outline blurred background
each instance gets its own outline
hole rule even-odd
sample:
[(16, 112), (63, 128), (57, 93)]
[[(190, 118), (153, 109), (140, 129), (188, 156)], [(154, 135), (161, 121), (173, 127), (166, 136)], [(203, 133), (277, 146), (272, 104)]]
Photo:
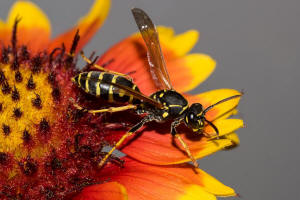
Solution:
[[(211, 77), (191, 93), (197, 93), (213, 89), (224, 88), (244, 89), (246, 93), (239, 106), (239, 116), (245, 120), (246, 128), (239, 130), (241, 145), (233, 150), (220, 152), (199, 161), (200, 167), (226, 184), (235, 188), (244, 200), (267, 200), (300, 199), (299, 186), (300, 179), (299, 170), (300, 166), (299, 145), (300, 137), (298, 124), (299, 120), (299, 87), (300, 70), (298, 61), (300, 49), (300, 28), (299, 24), (300, 14), (300, 0), (295, 0), (200, 0), (112, 0), (111, 12), (103, 27), (85, 49), (86, 53), (95, 51), (100, 55), (112, 45), (136, 31), (137, 29), (130, 11), (131, 7), (139, 7), (147, 11), (157, 25), (173, 26), (177, 33), (192, 29), (200, 30), (200, 41), (192, 51), (206, 53), (217, 60), (218, 65)], [(34, 0), (48, 15), (51, 21), (54, 36), (71, 27), (79, 17), (84, 15), (92, 4), (94, 0)], [(14, 0), (1, 1), (0, 18), (5, 19), (8, 11)]]

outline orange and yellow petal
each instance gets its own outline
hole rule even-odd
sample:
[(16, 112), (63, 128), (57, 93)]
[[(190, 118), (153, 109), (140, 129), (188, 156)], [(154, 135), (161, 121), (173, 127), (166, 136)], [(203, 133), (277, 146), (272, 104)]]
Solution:
[[(221, 100), (235, 95), (239, 95), (242, 94), (238, 91), (233, 89), (216, 89), (218, 90), (214, 90), (206, 92), (196, 95), (190, 95), (186, 94), (184, 95), (187, 99), (190, 104), (195, 103), (201, 103), (203, 106), (205, 108), (216, 103), (217, 102)], [(235, 107), (236, 108), (239, 102), (240, 98), (234, 98), (234, 99), (224, 102), (216, 106), (207, 112), (205, 117), (210, 121), (226, 116), (227, 117), (235, 113), (236, 113)]]
[(14, 24), (16, 20), (20, 20), (18, 26), (17, 37), (18, 41), (18, 45), (26, 45), (32, 52), (36, 52), (45, 49), (49, 42), (50, 38), (51, 31), (51, 27), (50, 22), (48, 18), (38, 6), (33, 3), (29, 1), (16, 1), (11, 8), (7, 18), (7, 23), (1, 22), (0, 25), (0, 40), (3, 45), (8, 45), (11, 40), (11, 35)]
[(196, 53), (194, 54), (188, 54), (198, 41), (199, 35), (198, 31), (194, 30), (190, 30), (180, 34), (176, 35), (175, 34), (173, 29), (169, 27), (165, 27), (159, 26), (157, 29), (159, 34), (163, 52), (166, 58), (166, 63), (168, 70), (173, 87), (179, 92), (186, 92), (193, 89), (197, 86), (202, 82), (207, 79), (210, 74), (214, 71), (216, 64), (215, 60), (209, 56), (205, 54)]
[(76, 33), (78, 29), (79, 31), (80, 39), (78, 44), (77, 49), (78, 50), (82, 49), (84, 45), (88, 42), (101, 26), (104, 22), (108, 14), (110, 7), (111, 1), (109, 0), (95, 0), (93, 5), (87, 14), (78, 21), (77, 25), (76, 25), (72, 28), (66, 32), (60, 35), (51, 41), (51, 43), (49, 47), (50, 50), (62, 45), (62, 43), (64, 43), (66, 47), (71, 47), (74, 36)]
[[(215, 67), (216, 63), (210, 56), (203, 54), (187, 54), (197, 42), (198, 38), (198, 32), (194, 30), (191, 30), (181, 34), (175, 35), (173, 29), (166, 27), (157, 27), (158, 32), (167, 67), (173, 87), (180, 92), (188, 91), (194, 88), (203, 81), (211, 74)], [(107, 68), (111, 70), (123, 73), (128, 73), (132, 76), (134, 81), (139, 87), (142, 92), (149, 95), (159, 89), (156, 87), (149, 71), (149, 67), (147, 59), (147, 51), (144, 42), (139, 33), (135, 33), (129, 37), (114, 46), (103, 55), (98, 62), (100, 65), (112, 61)]]
[(175, 60), (169, 62), (168, 65), (168, 70), (171, 77), (172, 78), (170, 78), (174, 88), (180, 93), (189, 91), (193, 89), (208, 78), (215, 68), (216, 64), (215, 60), (214, 60), (209, 56), (205, 54), (190, 54), (183, 57), (175, 59)]
[(126, 193), (126, 188), (122, 185), (116, 182), (109, 182), (99, 185), (95, 185), (88, 187), (84, 188), (82, 192), (76, 196), (73, 200), (127, 200), (128, 198), (127, 191)]
[[(130, 141), (130, 145), (126, 145), (122, 148), (122, 152), (133, 158), (146, 163), (161, 165), (165, 165), (182, 163), (190, 161), (190, 160), (185, 153), (179, 142), (174, 139), (171, 134), (168, 133), (169, 129), (168, 126), (164, 131), (160, 127), (153, 125), (154, 130), (148, 130), (148, 128), (144, 128), (138, 138), (132, 141)], [(243, 127), (243, 121), (239, 119), (221, 119), (214, 122), (219, 131), (219, 135), (220, 139), (207, 138), (202, 135), (197, 136), (196, 133), (192, 133), (183, 125), (178, 128), (178, 132), (187, 144), (188, 145), (193, 156), (198, 159), (206, 156), (218, 151), (238, 144), (237, 139), (233, 140), (231, 133), (240, 128)], [(210, 126), (206, 126), (204, 131), (209, 134), (215, 135), (214, 131)], [(228, 133), (231, 137), (227, 138)]]
[(231, 140), (235, 145), (239, 145), (240, 143), (240, 141), (238, 135), (236, 133), (233, 133), (226, 135), (226, 138)]
[[(218, 128), (219, 132), (219, 135), (217, 136), (223, 136), (228, 134), (238, 129), (244, 127), (243, 120), (239, 119), (218, 119), (213, 122), (213, 124)], [(208, 134), (213, 136), (215, 135), (215, 131), (212, 127), (207, 125), (204, 130), (204, 132)]]
[(198, 172), (196, 173), (190, 165), (172, 166), (166, 167), (143, 164), (129, 158), (125, 158), (124, 167), (117, 171), (110, 170), (107, 175), (112, 181), (116, 181), (125, 186), (130, 200), (138, 200), (142, 199), (153, 200), (175, 200), (190, 199), (197, 200), (208, 199), (215, 199), (215, 195), (222, 196), (234, 196), (235, 194), (233, 189), (223, 184), (205, 172), (199, 169), (194, 169)]

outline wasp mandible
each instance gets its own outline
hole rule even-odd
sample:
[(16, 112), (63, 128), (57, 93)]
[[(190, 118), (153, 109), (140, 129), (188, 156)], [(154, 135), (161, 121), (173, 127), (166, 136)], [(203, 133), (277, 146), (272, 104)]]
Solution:
[[(189, 158), (190, 158), (195, 167), (199, 167), (185, 142), (176, 131), (176, 127), (180, 124), (183, 123), (193, 131), (198, 134), (205, 134), (203, 130), (206, 124), (212, 127), (218, 136), (219, 131), (216, 126), (210, 121), (206, 119), (205, 114), (215, 106), (229, 100), (240, 97), (242, 95), (235, 95), (224, 99), (204, 109), (200, 103), (194, 103), (190, 106), (185, 98), (172, 87), (159, 41), (158, 34), (152, 21), (148, 15), (142, 10), (138, 8), (133, 8), (132, 11), (134, 18), (147, 47), (147, 56), (151, 74), (159, 90), (148, 97), (141, 93), (139, 89), (127, 75), (123, 75), (119, 73), (105, 70), (99, 66), (97, 68), (103, 71), (97, 71), (83, 72), (72, 78), (72, 80), (76, 85), (87, 93), (108, 101), (108, 102), (127, 103), (127, 105), (118, 107), (114, 107), (98, 110), (88, 110), (89, 113), (117, 112), (131, 109), (135, 110), (137, 114), (147, 114), (144, 118), (127, 132), (121, 138), (105, 156), (99, 163), (99, 167), (102, 167), (111, 154), (122, 144), (125, 139), (135, 133), (146, 123), (152, 121), (161, 122), (172, 121), (170, 133), (180, 142)], [(78, 105), (73, 104), (79, 109), (84, 109)]]

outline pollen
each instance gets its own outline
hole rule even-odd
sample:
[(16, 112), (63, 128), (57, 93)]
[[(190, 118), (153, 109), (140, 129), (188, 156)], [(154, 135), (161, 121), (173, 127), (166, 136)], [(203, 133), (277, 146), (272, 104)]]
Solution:
[[(31, 140), (36, 140), (35, 143), (38, 143), (39, 133), (46, 134), (50, 132), (52, 123), (55, 118), (54, 111), (53, 91), (52, 87), (48, 80), (49, 73), (44, 72), (41, 70), (43, 63), (41, 57), (39, 56), (29, 60), (24, 60), (24, 62), (19, 62), (17, 68), (11, 66), (15, 61), (0, 62), (0, 75), (1, 93), (0, 91), (1, 107), (0, 124), (2, 125), (1, 129), (0, 140), (2, 141), (0, 147), (0, 152), (5, 153), (13, 153), (14, 157), (20, 160), (27, 156), (27, 152), (22, 147)], [(22, 164), (24, 173), (31, 174), (34, 172), (34, 162), (28, 160)], [(32, 159), (39, 155), (42, 153), (40, 149), (32, 147), (31, 152)], [(22, 55), (22, 59), (28, 59), (29, 57), (28, 52), (21, 48), (19, 54)], [(10, 53), (7, 53), (8, 58), (14, 57)], [(47, 103), (42, 105), (43, 100), (47, 100)], [(2, 58), (6, 56), (2, 54)]]

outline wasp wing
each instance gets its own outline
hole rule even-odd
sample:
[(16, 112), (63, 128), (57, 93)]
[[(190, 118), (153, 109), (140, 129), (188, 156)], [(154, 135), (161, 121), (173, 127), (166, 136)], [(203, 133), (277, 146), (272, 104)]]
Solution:
[(158, 34), (154, 25), (152, 21), (148, 15), (142, 10), (138, 8), (133, 8), (132, 11), (134, 18), (147, 47), (147, 52), (148, 62), (150, 67), (150, 71), (157, 87), (161, 89), (168, 89), (168, 90), (172, 89), (172, 87), (169, 76), (167, 71), (165, 62), (160, 45)]
[(164, 106), (159, 102), (158, 102), (151, 98), (145, 95), (140, 92), (133, 89), (124, 85), (119, 84), (117, 83), (113, 83), (109, 81), (101, 80), (95, 78), (89, 77), (88, 80), (92, 80), (97, 82), (101, 82), (101, 84), (105, 84), (113, 86), (113, 91), (116, 92), (120, 92), (122, 89), (122, 92), (129, 96), (132, 95), (134, 99), (135, 98), (148, 103), (155, 106), (156, 107), (161, 108)]
[(162, 108), (163, 106), (162, 104), (147, 96), (143, 94), (142, 93), (132, 89), (133, 88), (126, 87), (128, 86), (121, 85), (114, 83), (109, 83), (114, 86), (113, 89), (118, 92), (121, 90), (125, 91), (125, 94), (130, 95), (132, 95), (134, 98), (139, 99), (144, 102), (146, 102), (155, 106), (155, 107)]

